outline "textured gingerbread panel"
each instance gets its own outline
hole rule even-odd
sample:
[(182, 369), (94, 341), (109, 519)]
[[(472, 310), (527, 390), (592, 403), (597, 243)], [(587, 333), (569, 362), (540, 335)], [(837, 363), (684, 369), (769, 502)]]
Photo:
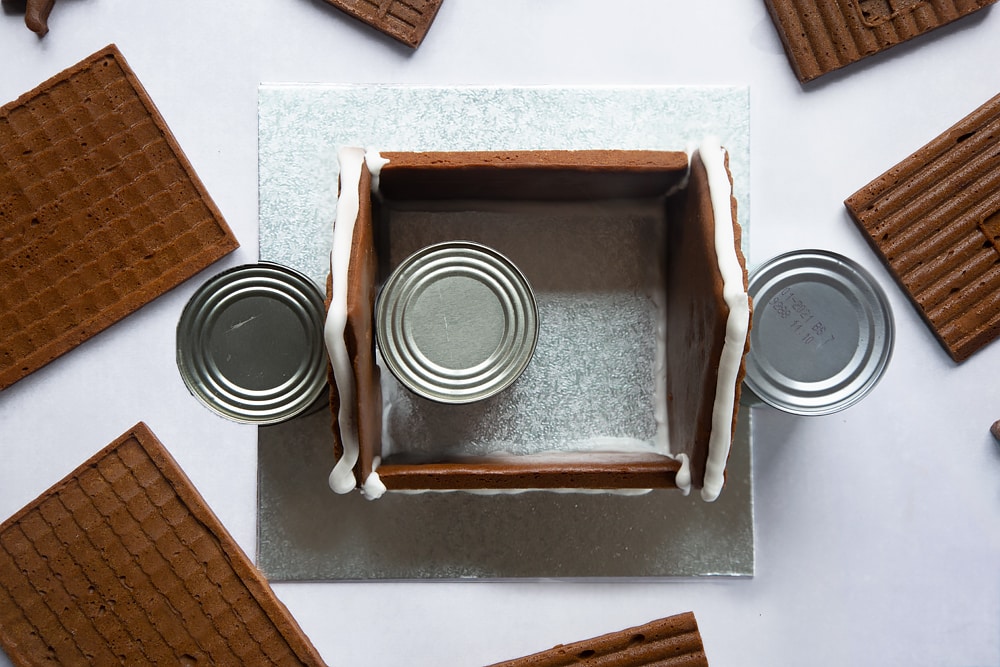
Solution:
[(491, 667), (568, 667), (572, 666), (633, 667), (651, 666), (688, 667), (707, 667), (708, 663), (695, 617), (689, 612), (658, 620), (642, 625), (567, 645), (558, 645), (549, 650), (497, 664)]
[(954, 360), (963, 361), (1000, 334), (1000, 94), (850, 197), (845, 203), (855, 222)]
[(792, 66), (800, 81), (805, 82), (942, 26), (991, 4), (997, 0), (764, 0), (777, 28)]
[(0, 391), (192, 276), (239, 245), (161, 117), (119, 51), (112, 44), (0, 109)]
[(324, 664), (296, 623), (154, 435), (141, 422), (0, 526), (0, 645), (16, 665), (55, 664), (150, 664), (317, 665)]
[(325, 0), (330, 4), (395, 39), (413, 48), (418, 47), (424, 38), (432, 23), (443, 0)]

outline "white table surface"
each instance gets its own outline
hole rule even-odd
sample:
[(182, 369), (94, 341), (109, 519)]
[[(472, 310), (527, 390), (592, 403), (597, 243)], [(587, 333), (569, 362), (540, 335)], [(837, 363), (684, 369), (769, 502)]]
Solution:
[(696, 612), (712, 667), (792, 665), (949, 665), (975, 667), (1000, 664), (1000, 451), (987, 430), (1000, 415), (1000, 342), (959, 366), (951, 362), (847, 218), (843, 199), (1000, 91), (1000, 10), (987, 10), (803, 88), (794, 77), (761, 1), (446, 0), (423, 45), (414, 53), (315, 0), (145, 0), (60, 0), (51, 15), (49, 35), (39, 40), (5, 4), (0, 14), (0, 100), (8, 101), (110, 42), (116, 42), (151, 95), (243, 246), (240, 251), (0, 394), (0, 519), (10, 515), (137, 421), (144, 420), (164, 442), (239, 544), (251, 555), (255, 550), (256, 432), (217, 417), (189, 397), (174, 362), (174, 327), (184, 304), (201, 281), (224, 268), (257, 260), (257, 84), (263, 82), (487, 84), (749, 84), (751, 91), (751, 203), (751, 266), (784, 251), (815, 246), (849, 255), (870, 270), (889, 294), (898, 326), (895, 356), (880, 386), (861, 404), (833, 416), (804, 418), (754, 409), (757, 571), (752, 579), (618, 582), (436, 582), (277, 584), (273, 587), (328, 662), (335, 665), (477, 665), (509, 658), (689, 610)]

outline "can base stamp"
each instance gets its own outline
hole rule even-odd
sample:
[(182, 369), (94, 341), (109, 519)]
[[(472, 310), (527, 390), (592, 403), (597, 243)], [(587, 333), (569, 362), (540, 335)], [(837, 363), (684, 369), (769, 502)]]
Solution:
[(845, 409), (863, 398), (879, 381), (891, 358), (894, 335), (892, 312), (883, 291), (866, 271), (848, 258), (827, 251), (805, 250), (785, 254), (773, 259), (750, 273), (749, 292), (755, 304), (745, 385), (764, 403), (793, 414), (822, 415)]

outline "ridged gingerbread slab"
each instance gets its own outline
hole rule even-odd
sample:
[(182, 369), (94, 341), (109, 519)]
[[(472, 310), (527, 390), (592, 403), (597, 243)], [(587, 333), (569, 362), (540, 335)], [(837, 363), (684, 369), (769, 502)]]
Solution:
[(845, 205), (856, 223), (954, 361), (963, 361), (1000, 335), (1000, 94), (847, 199)]
[(0, 645), (15, 665), (58, 664), (143, 664), (322, 665), (323, 661), (266, 582), (205, 503), (178, 465), (142, 422), (101, 451), (0, 526)]
[(189, 278), (237, 247), (238, 243), (146, 92), (116, 47), (112, 44), (0, 109), (0, 390), (4, 389)]
[(694, 615), (689, 612), (650, 622), (650, 623), (567, 645), (559, 645), (545, 651), (520, 658), (495, 664), (490, 667), (570, 667), (574, 666), (629, 667), (657, 666), (670, 667), (708, 667), (701, 636)]
[(954, 21), (991, 4), (997, 0), (764, 0), (766, 4), (796, 75), (800, 81), (806, 82)]
[(362, 21), (383, 33), (413, 48), (419, 47), (431, 25), (443, 0), (324, 0), (329, 4)]

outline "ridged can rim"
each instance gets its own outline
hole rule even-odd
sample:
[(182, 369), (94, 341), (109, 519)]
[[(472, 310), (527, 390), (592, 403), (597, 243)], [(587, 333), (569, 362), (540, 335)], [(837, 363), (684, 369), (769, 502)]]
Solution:
[(894, 343), (894, 322), (890, 305), (884, 291), (865, 269), (847, 257), (826, 250), (799, 250), (773, 257), (750, 273), (748, 291), (755, 304), (747, 360), (745, 386), (761, 401), (783, 411), (799, 415), (824, 415), (844, 410), (864, 398), (880, 381), (891, 359)]
[(308, 410), (319, 398), (327, 384), (326, 361), (323, 334), (325, 307), (323, 295), (311, 279), (294, 269), (270, 262), (236, 266), (215, 275), (198, 288), (186, 305), (178, 322), (176, 334), (177, 366), (185, 385), (196, 398), (215, 413), (237, 422), (264, 425), (286, 421)]
[(512, 385), (527, 367), (534, 353), (538, 335), (538, 313), (533, 292), (525, 276), (506, 256), (487, 246), (467, 241), (449, 241), (428, 246), (412, 254), (401, 262), (382, 286), (376, 302), (376, 337), (383, 362), (403, 386), (420, 396), (442, 403), (462, 404), (478, 401), (495, 395)]

